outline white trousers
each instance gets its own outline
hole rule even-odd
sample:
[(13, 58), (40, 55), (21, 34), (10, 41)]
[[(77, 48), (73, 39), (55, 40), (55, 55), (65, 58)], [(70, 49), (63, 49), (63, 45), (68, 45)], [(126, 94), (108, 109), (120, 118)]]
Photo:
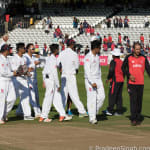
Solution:
[(87, 94), (87, 106), (89, 115), (89, 119), (90, 121), (96, 119), (96, 114), (100, 113), (99, 112), (99, 110), (102, 106), (105, 98), (105, 94), (103, 84), (101, 79), (95, 79), (95, 81), (94, 81), (97, 85), (97, 89), (93, 89), (91, 85), (88, 81), (89, 80), (85, 79), (85, 83)]
[(35, 116), (40, 115), (41, 115), (41, 111), (39, 105), (37, 104), (36, 95), (36, 83), (34, 79), (32, 78), (28, 78), (28, 85), (29, 89), (30, 103), (32, 105), (35, 115)]
[(0, 120), (3, 120), (12, 109), (16, 100), (16, 95), (14, 86), (12, 81), (10, 80), (0, 80)]
[(61, 98), (60, 92), (58, 92), (54, 81), (49, 79), (45, 79), (46, 90), (45, 95), (42, 106), (42, 112), (41, 117), (44, 118), (48, 118), (48, 115), (50, 111), (52, 103), (53, 103), (54, 106), (56, 110), (59, 114), (61, 116), (66, 116), (65, 110), (64, 110)]
[(74, 75), (63, 75), (61, 78), (61, 93), (64, 109), (65, 109), (67, 101), (68, 93), (70, 97), (74, 104), (78, 110), (79, 113), (84, 114), (86, 113), (86, 111), (81, 101), (80, 100), (78, 92), (77, 84), (76, 80), (76, 76)]
[(31, 110), (29, 100), (29, 90), (27, 80), (23, 79), (18, 79), (14, 78), (13, 80), (15, 87), (17, 96), (20, 98), (20, 101), (24, 116), (31, 116)]

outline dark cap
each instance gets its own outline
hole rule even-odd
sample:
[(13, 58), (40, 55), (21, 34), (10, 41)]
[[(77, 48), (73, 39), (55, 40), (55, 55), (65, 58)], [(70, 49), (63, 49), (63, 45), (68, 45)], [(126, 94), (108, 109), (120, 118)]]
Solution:
[(10, 50), (11, 48), (9, 45), (5, 44), (3, 45), (2, 46), (0, 52), (3, 52), (7, 50)]
[(66, 44), (68, 45), (66, 46), (74, 45), (76, 42), (72, 39), (68, 39)]

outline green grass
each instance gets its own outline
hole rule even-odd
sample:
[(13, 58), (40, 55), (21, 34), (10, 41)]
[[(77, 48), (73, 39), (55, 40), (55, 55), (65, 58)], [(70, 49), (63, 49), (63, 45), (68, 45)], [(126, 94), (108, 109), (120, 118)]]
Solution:
[[(74, 116), (72, 121), (70, 122), (59, 123), (58, 120), (58, 114), (53, 107), (52, 110), (49, 114), (51, 118), (54, 118), (54, 121), (50, 124), (45, 124), (45, 126), (49, 125), (50, 126), (70, 126), (96, 129), (97, 130), (109, 130), (114, 131), (112, 130), (117, 130), (120, 132), (126, 132), (131, 134), (135, 134), (139, 132), (140, 131), (145, 132), (150, 131), (150, 80), (146, 73), (145, 74), (145, 84), (143, 102), (143, 109), (142, 113), (144, 117), (144, 120), (142, 126), (135, 127), (131, 127), (130, 124), (129, 118), (128, 118), (130, 114), (129, 107), (130, 107), (129, 98), (126, 86), (126, 80), (125, 82), (123, 92), (123, 105), (126, 109), (126, 111), (123, 116), (117, 116), (107, 117), (103, 116), (101, 111), (105, 109), (106, 109), (108, 102), (108, 90), (109, 86), (105, 82), (108, 71), (108, 67), (102, 67), (102, 77), (104, 85), (106, 98), (103, 106), (100, 110), (99, 114), (99, 121), (98, 125), (92, 125), (88, 123), (88, 118), (84, 118), (82, 119), (77, 116), (77, 111), (74, 106), (74, 104), (72, 107), (73, 111), (76, 115)], [(86, 106), (86, 94), (84, 82), (84, 74), (83, 67), (80, 67), (79, 74), (77, 75), (78, 87), (80, 98), (84, 104), (85, 108)], [(10, 120), (7, 124), (6, 128), (12, 125), (13, 124), (23, 124), (21, 123), (30, 124), (39, 124), (37, 120), (31, 121), (24, 121), (20, 119), (15, 117), (15, 113), (16, 105), (17, 105), (19, 101), (17, 100), (15, 107), (11, 113), (9, 115), (9, 120)], [(37, 69), (38, 75), (38, 85), (39, 89), (40, 101), (41, 107), (44, 96), (45, 90), (42, 86), (42, 76), (41, 69)]]

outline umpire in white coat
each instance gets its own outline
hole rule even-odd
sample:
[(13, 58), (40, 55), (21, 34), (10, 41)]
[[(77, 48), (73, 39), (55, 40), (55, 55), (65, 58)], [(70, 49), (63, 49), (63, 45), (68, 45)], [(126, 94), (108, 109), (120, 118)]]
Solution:
[(62, 69), (61, 80), (61, 92), (63, 104), (64, 108), (65, 108), (67, 102), (68, 92), (73, 102), (78, 110), (79, 114), (79, 117), (83, 117), (87, 116), (86, 110), (85, 109), (81, 101), (80, 100), (78, 92), (77, 84), (76, 79), (76, 74), (78, 71), (79, 66), (79, 62), (77, 53), (72, 50), (74, 50), (75, 42), (74, 40), (70, 39), (67, 42), (67, 48), (63, 51), (60, 54), (58, 58), (57, 65)]
[(95, 124), (97, 123), (96, 114), (100, 113), (99, 112), (99, 110), (102, 106), (105, 98), (105, 94), (103, 85), (101, 77), (101, 71), (99, 55), (100, 51), (101, 44), (99, 40), (95, 40), (91, 42), (91, 50), (86, 56), (84, 60), (84, 65), (85, 79), (85, 83), (87, 94), (87, 104), (89, 116), (89, 122), (93, 124)]

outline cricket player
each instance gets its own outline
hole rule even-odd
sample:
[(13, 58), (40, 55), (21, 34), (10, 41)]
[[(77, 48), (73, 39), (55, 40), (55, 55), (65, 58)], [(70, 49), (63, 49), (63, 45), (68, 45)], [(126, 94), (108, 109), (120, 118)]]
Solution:
[(17, 73), (15, 71), (13, 72), (12, 73), (10, 63), (7, 57), (9, 54), (10, 47), (6, 44), (5, 44), (1, 46), (0, 57), (0, 124), (4, 124), (6, 120), (7, 115), (11, 110), (14, 105), (14, 104), (16, 100), (16, 95), (14, 86), (12, 81), (12, 77), (17, 75)]
[(84, 107), (82, 103), (79, 98), (77, 86), (76, 77), (77, 71), (78, 73), (79, 63), (78, 56), (76, 52), (74, 52), (75, 41), (71, 39), (70, 38), (67, 42), (67, 44), (68, 48), (61, 52), (58, 58), (57, 64), (61, 69), (62, 67), (61, 82), (61, 93), (64, 109), (65, 109), (67, 101), (68, 93), (73, 102), (78, 110), (79, 114), (79, 117), (84, 117), (88, 116)]
[(145, 68), (147, 72), (150, 77), (150, 65), (147, 59), (144, 55), (141, 54), (141, 45), (139, 42), (135, 42), (133, 46), (133, 53), (127, 56), (124, 61), (122, 66), (122, 70), (125, 75), (127, 76), (128, 80), (128, 91), (130, 98), (130, 102), (131, 124), (133, 126), (140, 125), (142, 120), (141, 114), (142, 108), (142, 104), (144, 85), (144, 74)]
[(31, 43), (27, 45), (26, 48), (27, 52), (24, 56), (26, 63), (27, 66), (33, 70), (30, 72), (31, 76), (27, 78), (28, 82), (29, 89), (30, 93), (30, 102), (33, 108), (35, 114), (35, 118), (39, 118), (41, 114), (40, 106), (37, 103), (36, 96), (36, 92), (35, 94), (36, 90), (37, 83), (36, 70), (36, 64), (37, 66), (40, 62), (39, 61), (35, 61), (33, 54), (34, 54), (35, 50), (34, 45)]
[(59, 120), (61, 123), (64, 120), (71, 120), (72, 118), (72, 116), (67, 116), (63, 107), (62, 101), (61, 99), (61, 95), (59, 91), (60, 91), (60, 86), (58, 78), (57, 67), (57, 62), (56, 55), (58, 55), (59, 49), (59, 45), (57, 44), (53, 44), (50, 46), (52, 55), (48, 57), (46, 61), (46, 64), (43, 71), (43, 86), (46, 87), (46, 91), (42, 106), (42, 110), (41, 119), (40, 117), (39, 122), (50, 122), (53, 120), (48, 118), (48, 115), (51, 108), (52, 102), (54, 105), (54, 106), (59, 114), (60, 115)]
[[(31, 110), (29, 100), (29, 90), (28, 86), (27, 77), (26, 75), (21, 75), (23, 76), (14, 77), (13, 80), (15, 86), (17, 97), (19, 96), (20, 97), (20, 101), (23, 112), (24, 118), (24, 120), (34, 120), (34, 119), (31, 115)], [(26, 63), (25, 59), (24, 59), (23, 55), (25, 52), (25, 44), (23, 43), (18, 43), (16, 47), (17, 47), (17, 54), (13, 56), (13, 58), (11, 60), (11, 66), (13, 71), (16, 71), (19, 67), (21, 65), (25, 65)], [(33, 70), (29, 68), (28, 71), (30, 72)]]
[(87, 104), (89, 116), (89, 122), (92, 124), (96, 124), (97, 122), (96, 116), (99, 112), (99, 109), (102, 107), (105, 97), (104, 89), (101, 77), (101, 69), (100, 64), (99, 55), (98, 55), (100, 51), (101, 44), (99, 40), (95, 40), (91, 42), (91, 50), (86, 56), (84, 60), (84, 65), (85, 79), (85, 83), (87, 94)]

